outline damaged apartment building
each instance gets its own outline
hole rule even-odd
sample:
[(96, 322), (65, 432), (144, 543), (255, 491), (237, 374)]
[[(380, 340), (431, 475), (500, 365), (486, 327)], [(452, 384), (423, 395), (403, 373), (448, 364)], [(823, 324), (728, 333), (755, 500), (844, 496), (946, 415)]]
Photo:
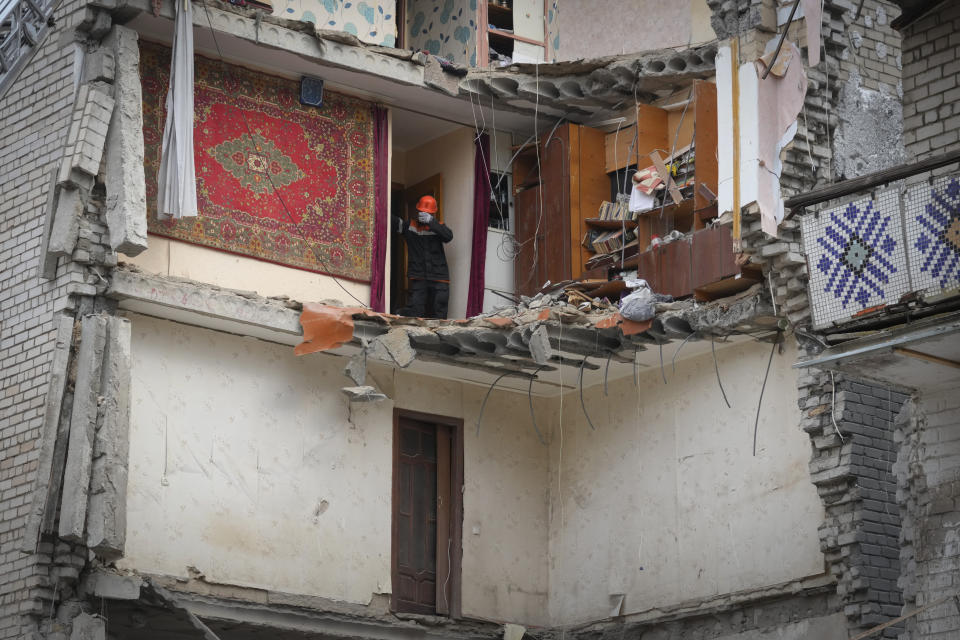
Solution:
[[(0, 10), (0, 461), (0, 637), (62, 640), (315, 638), (408, 639), (938, 639), (960, 637), (960, 112), (960, 4), (925, 0), (603, 0), (183, 0), (1, 0)], [(391, 232), (391, 216), (409, 219), (424, 194), (436, 198), (436, 218), (448, 227), (449, 319), (400, 316), (410, 297), (407, 245)]]

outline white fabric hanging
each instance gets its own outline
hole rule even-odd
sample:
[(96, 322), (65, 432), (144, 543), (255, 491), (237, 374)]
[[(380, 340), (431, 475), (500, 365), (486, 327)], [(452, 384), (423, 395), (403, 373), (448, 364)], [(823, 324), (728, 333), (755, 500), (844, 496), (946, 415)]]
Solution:
[(654, 196), (643, 193), (638, 184), (634, 183), (629, 202), (629, 209), (630, 213), (646, 211), (654, 207)]
[(197, 217), (197, 206), (193, 134), (194, 112), (194, 82), (192, 6), (190, 0), (179, 0), (175, 3), (176, 15), (169, 86), (166, 101), (167, 116), (164, 128), (158, 177), (158, 217), (163, 218)]

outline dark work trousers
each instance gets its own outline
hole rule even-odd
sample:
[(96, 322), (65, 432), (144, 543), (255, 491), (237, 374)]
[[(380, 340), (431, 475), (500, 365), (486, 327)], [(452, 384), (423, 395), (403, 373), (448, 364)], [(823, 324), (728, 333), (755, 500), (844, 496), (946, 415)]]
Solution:
[(447, 311), (449, 295), (449, 283), (422, 279), (409, 279), (408, 301), (406, 306), (400, 310), (400, 315), (414, 317), (423, 317), (445, 319), (447, 315)]

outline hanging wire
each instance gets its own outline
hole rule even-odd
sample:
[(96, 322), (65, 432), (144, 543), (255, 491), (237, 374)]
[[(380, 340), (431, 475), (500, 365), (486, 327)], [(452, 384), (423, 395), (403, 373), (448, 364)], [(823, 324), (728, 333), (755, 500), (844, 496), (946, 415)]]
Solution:
[(760, 413), (765, 387), (767, 382), (774, 353), (776, 350), (781, 338), (780, 332), (778, 332), (777, 336), (773, 341), (759, 397), (755, 421), (753, 437), (753, 456), (756, 457), (756, 449), (758, 429)]
[(608, 396), (608, 375), (611, 361), (613, 353), (613, 351), (609, 351), (606, 363), (604, 375), (603, 388), (604, 396)]
[(717, 381), (727, 408), (732, 408), (724, 389), (720, 375), (717, 358), (715, 350), (715, 341), (712, 335), (710, 336), (711, 344), (711, 352), (712, 350), (714, 364)]
[[(329, 268), (320, 256), (316, 249), (307, 241), (299, 223), (294, 218), (282, 196), (276, 186), (271, 175), (266, 172), (267, 180), (281, 205), (284, 212), (296, 230), (299, 236), (310, 248), (316, 259), (325, 270), (329, 272)], [(215, 33), (206, 0), (202, 0), (204, 11), (222, 69), (226, 64), (224, 57)], [(344, 292), (364, 308), (369, 308), (368, 304), (358, 298), (344, 286), (336, 276), (331, 273), (327, 273)], [(239, 108), (235, 107), (240, 113), (247, 135), (251, 142), (254, 140), (246, 112)]]
[(517, 375), (517, 372), (509, 371), (498, 376), (490, 386), (482, 402), (476, 425), (476, 435), (479, 437), (481, 423), (485, 407), (492, 392), (497, 383), (504, 377), (511, 375)]
[(672, 373), (675, 374), (676, 370), (675, 365), (677, 356), (683, 347), (696, 333), (695, 331), (689, 334), (681, 343), (675, 352), (672, 358)]
[(666, 386), (667, 380), (665, 374), (663, 355), (663, 343), (658, 344), (659, 348), (660, 368), (661, 372), (663, 381)]
[(578, 378), (580, 403), (581, 403), (582, 410), (586, 418), (591, 429), (595, 431), (596, 429), (587, 411), (585, 404), (583, 393), (583, 374), (584, 368), (587, 362), (587, 358), (585, 355), (580, 365)]

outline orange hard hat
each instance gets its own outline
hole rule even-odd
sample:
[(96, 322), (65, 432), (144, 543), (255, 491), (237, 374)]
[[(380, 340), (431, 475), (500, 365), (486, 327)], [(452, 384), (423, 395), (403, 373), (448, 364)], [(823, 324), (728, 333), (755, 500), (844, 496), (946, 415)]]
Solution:
[(429, 195), (424, 195), (419, 200), (416, 207), (418, 211), (424, 211), (433, 214), (437, 213), (438, 207), (435, 198)]

